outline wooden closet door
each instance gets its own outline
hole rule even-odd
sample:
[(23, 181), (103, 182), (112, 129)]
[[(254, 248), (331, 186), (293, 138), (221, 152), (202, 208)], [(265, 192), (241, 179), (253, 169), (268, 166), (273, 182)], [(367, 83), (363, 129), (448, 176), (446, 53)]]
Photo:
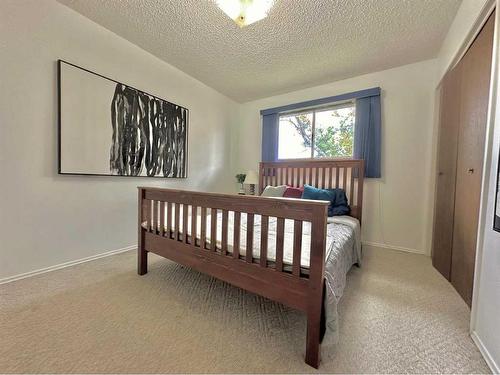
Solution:
[(460, 118), (460, 87), (461, 75), (460, 64), (448, 73), (443, 79), (440, 89), (440, 103), (438, 143), (436, 189), (436, 202), (435, 206), (432, 251), (432, 264), (446, 279), (450, 281), (453, 236), (455, 196), (456, 170), (458, 133)]
[(466, 54), (460, 62), (461, 77), (460, 126), (459, 131), (455, 198), (455, 210), (451, 272), (451, 283), (467, 303), (471, 306), (479, 213), (486, 127), (488, 108), (494, 25), (494, 15), (492, 15)]

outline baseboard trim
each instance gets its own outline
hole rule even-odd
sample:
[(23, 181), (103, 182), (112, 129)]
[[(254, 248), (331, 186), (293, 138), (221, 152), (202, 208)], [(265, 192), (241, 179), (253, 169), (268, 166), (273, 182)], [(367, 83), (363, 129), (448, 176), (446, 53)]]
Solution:
[(495, 363), (495, 361), (487, 349), (484, 345), (482, 341), (475, 331), (472, 331), (470, 334), (472, 339), (478, 348), (483, 357), (493, 373), (494, 374), (500, 374), (500, 367), (499, 365)]
[(83, 263), (114, 255), (136, 249), (138, 245), (132, 245), (126, 247), (114, 250), (109, 251), (95, 255), (59, 264), (36, 270), (12, 276), (0, 279), (0, 285), (31, 277), (53, 271)]
[(363, 246), (364, 245), (382, 248), (392, 250), (400, 251), (410, 253), (418, 254), (422, 255), (426, 255), (425, 251), (415, 249), (398, 246), (391, 245), (379, 243), (368, 241), (362, 241)]
[[(91, 261), (136, 249), (136, 244), (123, 248), (110, 251), (87, 257), (76, 260), (63, 263), (32, 271), (8, 277), (0, 279), (0, 285), (11, 282), (53, 271), (64, 268)], [(384, 244), (368, 241), (363, 241), (362, 244), (364, 245), (378, 247), (386, 249), (412, 253), (425, 255), (424, 251), (404, 247)]]

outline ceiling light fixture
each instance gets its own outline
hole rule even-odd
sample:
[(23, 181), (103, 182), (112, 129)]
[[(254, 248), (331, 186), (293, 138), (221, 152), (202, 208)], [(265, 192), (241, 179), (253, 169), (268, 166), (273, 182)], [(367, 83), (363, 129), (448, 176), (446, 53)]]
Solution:
[(275, 0), (215, 0), (218, 7), (228, 16), (235, 21), (236, 24), (241, 28), (267, 17), (269, 11), (274, 4)]

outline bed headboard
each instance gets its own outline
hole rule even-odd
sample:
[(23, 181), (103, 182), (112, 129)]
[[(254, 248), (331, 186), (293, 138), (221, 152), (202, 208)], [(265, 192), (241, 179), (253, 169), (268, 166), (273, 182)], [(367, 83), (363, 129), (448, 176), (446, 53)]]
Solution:
[(260, 162), (259, 169), (259, 194), (268, 185), (276, 186), (281, 185), (287, 185), (296, 187), (300, 187), (306, 184), (319, 188), (340, 188), (344, 189), (347, 195), (351, 209), (351, 216), (356, 218), (361, 222), (362, 215), (364, 164), (364, 160), (340, 159), (326, 159), (324, 160), (295, 160), (272, 162)]

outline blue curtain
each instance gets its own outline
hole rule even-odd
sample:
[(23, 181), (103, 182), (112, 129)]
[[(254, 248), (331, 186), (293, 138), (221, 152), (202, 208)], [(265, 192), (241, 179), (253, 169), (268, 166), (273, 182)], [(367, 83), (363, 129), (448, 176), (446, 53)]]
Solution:
[(262, 118), (263, 125), (262, 132), (262, 161), (272, 162), (278, 160), (278, 135), (279, 113), (270, 113), (272, 114), (263, 115)]
[(364, 159), (365, 163), (365, 177), (372, 178), (381, 178), (381, 112), (380, 95), (356, 99), (355, 133), (354, 140), (354, 158), (359, 159)]

